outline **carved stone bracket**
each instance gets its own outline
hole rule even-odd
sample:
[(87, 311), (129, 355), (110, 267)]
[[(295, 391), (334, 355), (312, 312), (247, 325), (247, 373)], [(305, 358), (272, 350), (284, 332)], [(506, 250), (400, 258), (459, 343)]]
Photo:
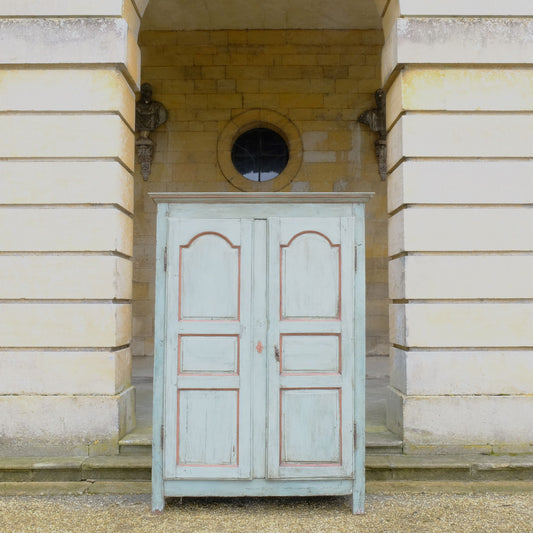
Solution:
[(144, 181), (147, 181), (149, 176), (151, 172), (151, 165), (153, 158), (154, 147), (154, 143), (150, 137), (148, 136), (149, 132), (147, 131), (141, 131), (141, 135), (136, 139), (136, 150), (138, 161), (141, 167), (141, 171)]
[(377, 107), (366, 111), (361, 114), (358, 119), (359, 123), (368, 125), (372, 131), (377, 132), (379, 136), (375, 143), (375, 151), (378, 163), (379, 173), (382, 180), (386, 180), (387, 176), (387, 140), (386, 117), (386, 100), (384, 90), (378, 89), (375, 93), (375, 98)]
[(141, 96), (139, 100), (136, 104), (136, 119), (135, 130), (139, 135), (136, 140), (136, 152), (143, 178), (146, 182), (151, 172), (151, 167), (155, 145), (149, 134), (168, 119), (168, 113), (165, 107), (162, 103), (152, 100), (152, 85), (144, 82), (141, 86)]

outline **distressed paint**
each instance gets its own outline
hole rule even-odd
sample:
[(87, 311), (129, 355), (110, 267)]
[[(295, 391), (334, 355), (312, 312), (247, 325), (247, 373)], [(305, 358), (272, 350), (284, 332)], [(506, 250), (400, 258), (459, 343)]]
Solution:
[[(159, 209), (156, 344), (156, 368), (154, 376), (154, 440), (153, 509), (162, 510), (165, 496), (186, 495), (353, 494), (353, 512), (362, 512), (364, 501), (364, 429), (364, 276), (361, 261), (357, 268), (353, 246), (363, 255), (363, 203), (372, 195), (351, 193), (340, 194), (174, 195), (154, 194)], [(210, 317), (208, 311), (180, 317), (180, 294), (184, 288), (180, 249), (191, 244), (198, 235), (215, 235), (223, 237), (225, 248), (239, 251), (240, 260), (227, 263), (215, 257), (217, 249), (209, 246), (193, 270), (212, 263), (227, 271), (238, 270), (240, 312)], [(283, 318), (281, 277), (308, 270), (311, 256), (315, 263), (329, 262), (334, 280), (323, 288), (336, 296), (334, 304), (307, 306), (305, 297), (296, 304), (297, 320)], [(311, 234), (312, 240), (304, 249), (296, 250), (292, 263), (281, 261), (284, 250)], [(193, 291), (199, 308), (209, 311), (213, 289)], [(299, 292), (316, 292), (319, 279), (315, 276), (305, 276)], [(302, 295), (286, 292), (283, 297), (289, 301)], [(163, 257), (168, 246), (168, 266), (166, 272)], [(164, 420), (165, 435), (159, 430)], [(354, 427), (359, 434), (354, 443)]]

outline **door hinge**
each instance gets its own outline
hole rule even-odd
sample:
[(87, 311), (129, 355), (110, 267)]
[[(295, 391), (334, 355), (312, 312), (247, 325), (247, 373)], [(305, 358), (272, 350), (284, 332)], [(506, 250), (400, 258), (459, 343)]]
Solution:
[(357, 447), (357, 425), (358, 424), (354, 423), (353, 428), (353, 434), (354, 444), (354, 448)]
[(165, 247), (164, 252), (164, 270), (166, 273), (167, 269), (167, 247)]
[(161, 425), (161, 435), (160, 433), (161, 441), (162, 446), (164, 443), (164, 425)]
[(354, 270), (357, 271), (358, 263), (358, 249), (356, 245), (354, 248)]

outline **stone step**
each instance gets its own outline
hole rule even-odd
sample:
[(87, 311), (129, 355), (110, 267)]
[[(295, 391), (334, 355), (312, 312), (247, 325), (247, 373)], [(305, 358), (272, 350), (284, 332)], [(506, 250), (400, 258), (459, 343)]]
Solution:
[(366, 455), (378, 455), (401, 454), (403, 451), (403, 441), (384, 427), (367, 427), (365, 433)]
[(151, 456), (152, 444), (152, 432), (150, 427), (149, 430), (135, 430), (127, 435), (119, 441), (119, 455), (146, 455)]
[[(367, 454), (401, 454), (403, 450), (402, 441), (384, 427), (368, 428), (366, 434), (366, 450)], [(141, 428), (133, 431), (120, 440), (119, 445), (119, 451), (120, 455), (151, 455), (152, 439), (151, 428)]]
[(31, 482), (52, 481), (71, 482), (105, 480), (136, 481), (149, 481), (151, 477), (151, 457), (143, 455), (133, 456), (118, 456), (74, 457), (49, 457), (45, 458), (33, 457), (0, 457), (0, 482)]
[[(533, 455), (499, 456), (466, 455), (460, 456), (423, 456), (395, 454), (366, 454), (366, 478), (370, 481), (444, 481), (533, 481)], [(0, 458), (0, 483), (27, 482), (79, 482), (94, 483), (103, 481), (132, 482), (148, 482), (151, 477), (151, 457), (146, 455), (79, 457), (63, 457), (41, 458), (30, 457), (8, 458)]]
[(510, 456), (482, 455), (408, 455), (398, 454), (382, 455), (376, 454), (372, 455), (366, 454), (366, 475), (368, 480), (383, 481), (523, 481), (533, 481), (533, 454), (527, 454)]

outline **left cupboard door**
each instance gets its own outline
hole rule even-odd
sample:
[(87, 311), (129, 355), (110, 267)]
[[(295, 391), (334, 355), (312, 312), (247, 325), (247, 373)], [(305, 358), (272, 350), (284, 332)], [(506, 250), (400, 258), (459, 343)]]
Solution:
[(251, 349), (250, 328), (251, 324), (252, 228), (250, 219), (170, 219), (167, 248), (167, 306), (164, 415), (165, 425), (164, 450), (164, 470), (166, 479), (246, 479), (251, 477), (250, 457), (251, 453)]

